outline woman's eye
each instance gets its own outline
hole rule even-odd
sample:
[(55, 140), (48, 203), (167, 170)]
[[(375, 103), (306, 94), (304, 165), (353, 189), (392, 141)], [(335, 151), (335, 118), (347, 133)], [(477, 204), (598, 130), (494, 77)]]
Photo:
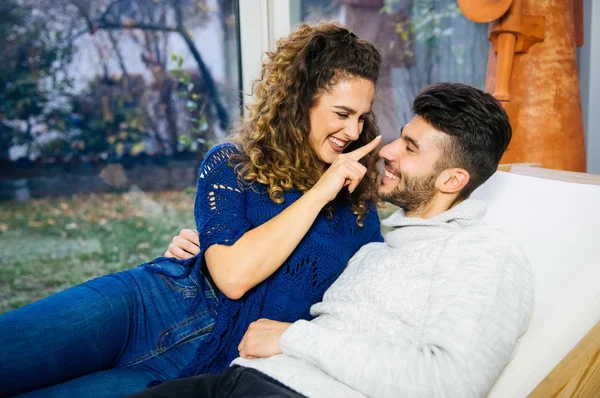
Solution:
[(408, 152), (414, 153), (414, 151), (409, 147), (411, 146), (407, 146), (406, 149)]
[(344, 119), (348, 117), (348, 114), (342, 113), (337, 113), (336, 111), (336, 113), (339, 117)]

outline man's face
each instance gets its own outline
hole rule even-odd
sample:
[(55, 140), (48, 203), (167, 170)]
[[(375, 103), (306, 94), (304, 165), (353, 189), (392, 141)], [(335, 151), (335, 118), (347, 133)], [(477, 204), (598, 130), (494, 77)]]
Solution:
[(423, 118), (416, 116), (402, 129), (400, 138), (385, 146), (380, 150), (379, 155), (384, 161), (385, 168), (378, 191), (380, 198), (404, 209), (407, 214), (422, 209), (431, 203), (437, 191), (436, 184), (437, 177), (441, 171), (436, 168), (436, 164), (441, 154), (441, 141), (447, 138), (445, 134), (437, 130), (427, 123)]

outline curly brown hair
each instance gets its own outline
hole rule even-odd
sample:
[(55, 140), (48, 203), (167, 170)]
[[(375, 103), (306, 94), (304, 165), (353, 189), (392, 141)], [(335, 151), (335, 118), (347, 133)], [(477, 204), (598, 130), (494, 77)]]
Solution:
[[(245, 183), (259, 182), (267, 187), (271, 200), (282, 204), (284, 191), (294, 189), (305, 192), (314, 186), (326, 168), (309, 142), (310, 123), (309, 112), (317, 103), (320, 95), (327, 92), (342, 79), (363, 78), (377, 84), (381, 60), (378, 50), (368, 41), (359, 39), (346, 28), (334, 22), (327, 21), (314, 24), (303, 24), (288, 36), (277, 41), (276, 50), (266, 53), (260, 77), (252, 84), (256, 101), (248, 106), (248, 115), (239, 122), (231, 139), (242, 152), (232, 157), (231, 162)], [(352, 194), (343, 189), (337, 197), (351, 204), (352, 212), (357, 215), (357, 222), (360, 226), (368, 208), (368, 202), (376, 202), (378, 174), (377, 155), (374, 150), (360, 161), (369, 170), (360, 184)], [(372, 114), (365, 121), (359, 139), (352, 143), (345, 151), (351, 151), (372, 141), (380, 133)]]

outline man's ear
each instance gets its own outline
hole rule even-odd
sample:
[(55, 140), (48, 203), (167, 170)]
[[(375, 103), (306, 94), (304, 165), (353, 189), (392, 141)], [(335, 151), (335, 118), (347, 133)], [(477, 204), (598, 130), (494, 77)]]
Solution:
[(461, 168), (453, 168), (451, 169), (447, 169), (441, 172), (436, 181), (436, 184), (440, 192), (450, 194), (458, 193), (467, 185), (470, 180), (470, 174), (465, 170)]

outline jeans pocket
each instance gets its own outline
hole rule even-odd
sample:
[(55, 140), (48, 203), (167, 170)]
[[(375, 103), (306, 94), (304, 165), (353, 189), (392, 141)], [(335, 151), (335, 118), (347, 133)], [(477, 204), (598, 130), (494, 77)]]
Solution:
[(191, 341), (208, 336), (212, 332), (215, 323), (215, 319), (205, 308), (198, 308), (194, 314), (171, 326), (161, 332), (153, 338), (144, 343), (147, 348), (149, 343), (152, 348), (139, 351), (133, 355), (122, 358), (116, 366), (116, 368), (127, 368), (149, 360), (159, 356), (176, 346), (191, 342)]
[(216, 320), (206, 310), (198, 308), (194, 315), (176, 324), (162, 332), (158, 337), (157, 344), (158, 351), (166, 350), (176, 345), (185, 343), (194, 339), (206, 336), (212, 331)]

